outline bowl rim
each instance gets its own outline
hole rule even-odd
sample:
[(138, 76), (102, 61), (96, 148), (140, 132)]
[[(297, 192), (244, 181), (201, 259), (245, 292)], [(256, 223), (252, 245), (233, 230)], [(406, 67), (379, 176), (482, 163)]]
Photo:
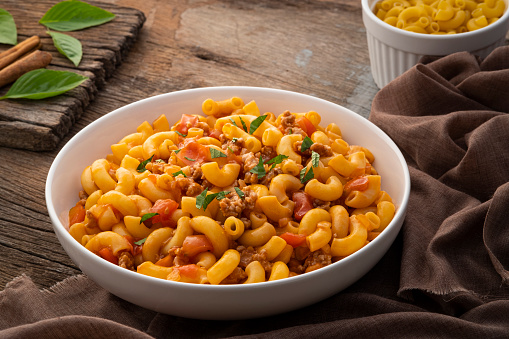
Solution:
[(343, 106), (311, 95), (292, 91), (266, 87), (244, 86), (213, 86), (180, 90), (151, 96), (125, 105), (105, 114), (89, 124), (79, 131), (62, 147), (53, 161), (48, 172), (45, 188), (45, 199), (49, 215), (55, 232), (66, 252), (67, 250), (59, 237), (64, 236), (67, 243), (87, 258), (102, 267), (109, 267), (121, 275), (138, 280), (143, 280), (157, 285), (177, 287), (183, 289), (202, 290), (214, 290), (235, 289), (246, 290), (270, 288), (275, 285), (292, 284), (319, 276), (328, 272), (351, 261), (355, 261), (360, 256), (371, 248), (375, 248), (376, 244), (391, 236), (390, 232), (382, 232), (371, 242), (373, 246), (366, 246), (339, 261), (314, 271), (279, 280), (253, 284), (212, 285), (208, 284), (194, 284), (171, 281), (149, 276), (122, 268), (103, 259), (88, 250), (74, 239), (60, 220), (53, 203), (52, 187), (54, 183), (55, 173), (62, 160), (68, 152), (77, 143), (91, 130), (116, 115), (120, 115), (124, 112), (152, 100), (170, 100), (174, 96), (201, 91), (219, 91), (228, 90), (233, 92), (238, 91), (266, 91), (290, 95), (295, 95), (322, 102), (342, 110), (350, 116), (361, 121), (377, 131), (379, 135), (391, 148), (402, 165), (403, 169), (405, 189), (403, 193), (402, 200), (397, 207), (395, 216), (385, 230), (393, 229), (399, 219), (405, 219), (410, 193), (410, 176), (407, 163), (399, 148), (387, 134), (371, 121)]
[[(376, 16), (370, 5), (371, 1), (375, 4), (377, 0), (361, 0), (363, 21), (367, 30), (379, 40), (398, 49), (424, 55), (444, 55), (453, 53), (462, 50), (474, 51), (488, 46), (499, 40), (502, 35), (505, 36), (509, 28), (509, 0), (503, 0), (505, 3), (505, 9), (503, 15), (495, 22), (478, 30), (454, 34), (437, 35), (412, 32), (397, 28), (385, 22)], [(411, 46), (416, 44), (416, 40), (425, 46)], [(439, 52), (441, 50), (445, 51), (443, 53)]]

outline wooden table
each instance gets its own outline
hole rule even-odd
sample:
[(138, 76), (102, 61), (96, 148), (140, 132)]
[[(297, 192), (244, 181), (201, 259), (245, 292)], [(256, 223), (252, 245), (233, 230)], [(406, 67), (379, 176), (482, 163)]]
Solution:
[(146, 15), (146, 22), (124, 62), (107, 81), (65, 138), (53, 152), (36, 152), (0, 147), (0, 291), (15, 277), (25, 273), (41, 288), (46, 288), (80, 271), (63, 250), (54, 233), (45, 205), (44, 188), (48, 170), (59, 149), (84, 126), (116, 108), (150, 96), (190, 88), (227, 85), (242, 85), (278, 88), (313, 95), (347, 107), (365, 117), (369, 116), (371, 101), (378, 90), (371, 75), (364, 27), (362, 23), (360, 0), (292, 0), (276, 1), (270, 0), (248, 1), (190, 0), (186, 1), (170, 0), (106, 0), (111, 4), (139, 9)]

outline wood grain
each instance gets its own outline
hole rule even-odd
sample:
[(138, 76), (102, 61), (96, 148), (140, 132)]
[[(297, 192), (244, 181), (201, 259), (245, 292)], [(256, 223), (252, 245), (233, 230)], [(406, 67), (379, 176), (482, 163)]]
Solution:
[[(80, 100), (72, 96), (59, 97), (60, 115), (51, 118), (66, 120), (68, 132), (62, 129), (63, 138), (52, 151), (38, 152), (0, 147), (0, 267), (0, 290), (15, 277), (23, 273), (29, 275), (40, 288), (45, 288), (79, 271), (66, 254), (53, 233), (44, 200), (44, 185), (48, 170), (59, 149), (82, 128), (110, 111), (138, 100), (158, 94), (196, 87), (230, 85), (243, 85), (278, 88), (313, 95), (349, 108), (365, 117), (369, 115), (371, 101), (378, 90), (371, 77), (365, 32), (361, 17), (360, 0), (307, 1), (299, 0), (224, 1), (214, 0), (109, 0), (99, 5), (116, 13), (131, 13), (130, 7), (145, 13), (146, 21), (128, 55), (122, 57), (120, 50), (104, 49), (98, 48), (96, 61), (111, 60), (113, 55), (123, 61), (99, 88), (93, 99), (82, 111), (80, 119), (65, 110), (70, 101), (78, 105)], [(16, 10), (18, 14), (31, 9), (23, 0)], [(89, 47), (101, 46), (102, 41), (94, 41)], [(19, 114), (27, 114), (20, 107)], [(41, 2), (49, 5), (50, 1)]]
[[(41, 38), (42, 50), (50, 52), (53, 60), (47, 69), (73, 71), (91, 78), (77, 88), (60, 96), (39, 101), (25, 100), (8, 100), (0, 101), (0, 146), (40, 151), (46, 151), (54, 149), (62, 138), (69, 132), (70, 128), (80, 117), (83, 111), (95, 97), (98, 89), (104, 86), (106, 79), (110, 77), (125, 58), (131, 46), (135, 41), (146, 18), (142, 12), (133, 8), (124, 8), (109, 4), (97, 4), (101, 7), (114, 13), (117, 17), (112, 21), (103, 25), (79, 31), (65, 33), (81, 40), (83, 47), (83, 59), (77, 68), (54, 47), (51, 37), (47, 34), (45, 28), (37, 22), (56, 2), (45, 0), (32, 3), (13, 0), (2, 1), (1, 6), (12, 14), (17, 25), (18, 35), (18, 40), (22, 41), (33, 35), (37, 35)], [(10, 86), (5, 86), (0, 89), (1, 96), (6, 93)], [(10, 47), (3, 45), (0, 52)]]

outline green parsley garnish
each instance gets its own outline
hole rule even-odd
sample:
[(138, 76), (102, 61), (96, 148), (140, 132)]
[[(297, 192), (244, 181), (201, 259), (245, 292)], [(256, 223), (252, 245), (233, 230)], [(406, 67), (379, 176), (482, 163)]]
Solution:
[(178, 150), (173, 150), (174, 153), (177, 154), (182, 150), (180, 149), (176, 149)]
[(301, 152), (303, 152), (310, 148), (313, 143), (313, 142), (310, 138), (306, 136), (302, 142), (301, 147)]
[(230, 192), (226, 191), (222, 191), (217, 193), (207, 194), (208, 192), (208, 188), (207, 188), (201, 193), (196, 198), (196, 208), (201, 209), (203, 206), (203, 210), (207, 210), (206, 209), (211, 202), (216, 198), (218, 200), (224, 199)]
[(260, 154), (259, 162), (255, 167), (250, 170), (251, 173), (255, 174), (260, 178), (264, 177), (266, 174), (262, 157)]
[(186, 156), (184, 156), (184, 158), (190, 161), (195, 161), (197, 160), (189, 158)]
[(157, 215), (159, 215), (159, 213), (147, 213), (145, 214), (141, 217), (140, 224), (149, 219)]
[(234, 126), (238, 127), (238, 126), (235, 121), (231, 116), (229, 119)]
[(314, 174), (313, 169), (311, 166), (306, 174), (306, 171), (307, 167), (304, 167), (300, 172), (300, 179), (301, 183), (305, 183), (313, 178), (314, 178)]
[(268, 116), (266, 115), (262, 115), (253, 120), (250, 125), (249, 132), (251, 135), (257, 130), (262, 123)]
[(135, 245), (141, 245), (145, 242), (147, 238), (144, 238), (138, 241), (134, 242)]
[(236, 187), (234, 187), (234, 188), (236, 192), (242, 200), (243, 199), (245, 198), (245, 194), (244, 193), (240, 188)]
[(174, 178), (175, 177), (179, 175), (184, 175), (182, 176), (187, 177), (185, 173), (181, 170), (180, 170), (176, 172), (171, 174)]
[(212, 159), (217, 158), (223, 157), (227, 157), (226, 154), (225, 154), (218, 150), (213, 148), (209, 148), (211, 157)]
[(272, 169), (278, 164), (282, 163), (282, 161), (288, 158), (290, 158), (289, 157), (283, 154), (280, 154), (275, 157), (269, 160), (266, 164), (270, 165), (271, 163), (272, 165), (270, 169)]
[(316, 168), (317, 167), (319, 166), (319, 162), (320, 156), (317, 152), (313, 151), (312, 150), (311, 158), (312, 166)]
[(147, 169), (145, 167), (152, 159), (154, 155), (151, 156), (151, 157), (146, 160), (142, 161), (138, 166), (137, 168), (137, 172), (142, 173), (146, 171)]
[(183, 137), (186, 137), (188, 135), (184, 135), (184, 134), (180, 132), (175, 130), (176, 133)]
[(247, 132), (247, 127), (245, 123), (241, 117), (239, 116), (240, 121), (242, 125), (244, 131)]

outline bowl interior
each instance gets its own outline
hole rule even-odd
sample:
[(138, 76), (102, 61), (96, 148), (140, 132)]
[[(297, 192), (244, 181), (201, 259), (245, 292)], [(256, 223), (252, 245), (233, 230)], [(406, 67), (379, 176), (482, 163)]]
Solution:
[[(111, 292), (131, 302), (157, 311), (181, 316), (205, 319), (234, 319), (270, 315), (305, 306), (338, 292), (365, 274), (384, 254), (398, 233), (404, 218), (410, 190), (410, 182), (407, 165), (400, 151), (388, 136), (365, 118), (341, 106), (307, 95), (275, 89), (244, 87), (214, 87), (180, 91), (161, 95), (136, 102), (109, 113), (89, 125), (77, 134), (64, 146), (55, 159), (49, 171), (46, 186), (46, 201), (56, 234), (68, 254), (84, 273)], [(81, 189), (80, 180), (81, 171), (95, 160), (111, 153), (110, 146), (126, 135), (134, 132), (137, 126), (146, 120), (150, 123), (161, 114), (165, 114), (171, 124), (177, 121), (183, 113), (192, 114), (201, 114), (201, 103), (207, 99), (222, 100), (233, 96), (240, 96), (246, 103), (255, 99), (262, 113), (270, 111), (277, 115), (286, 110), (296, 112), (317, 111), (322, 117), (322, 125), (334, 122), (341, 128), (344, 139), (350, 144), (361, 145), (370, 149), (375, 156), (374, 166), (382, 176), (382, 188), (391, 194), (397, 208), (397, 213), (392, 223), (372, 243), (350, 256), (336, 263), (316, 271), (292, 278), (259, 284), (230, 286), (205, 286), (172, 282), (145, 276), (120, 268), (101, 259), (76, 242), (68, 232), (68, 211), (78, 200), (78, 193)], [(294, 293), (307, 285), (317, 291), (295, 303)], [(251, 303), (239, 303), (234, 299), (240, 297)], [(199, 300), (205, 298), (211, 302), (207, 307)], [(274, 306), (279, 299), (283, 306)], [(183, 308), (181, 302), (189, 306)]]

